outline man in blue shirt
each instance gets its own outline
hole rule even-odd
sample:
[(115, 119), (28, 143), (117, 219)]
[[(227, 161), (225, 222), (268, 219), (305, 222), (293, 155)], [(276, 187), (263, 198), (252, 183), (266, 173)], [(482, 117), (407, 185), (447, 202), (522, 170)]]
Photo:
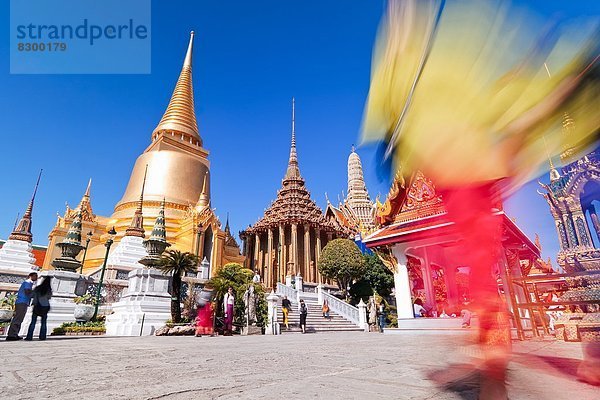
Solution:
[(6, 340), (9, 341), (15, 341), (23, 338), (18, 336), (22, 322), (25, 316), (33, 294), (33, 283), (37, 280), (38, 276), (36, 272), (31, 272), (26, 280), (21, 285), (17, 294), (17, 298), (15, 302), (15, 311), (8, 332)]

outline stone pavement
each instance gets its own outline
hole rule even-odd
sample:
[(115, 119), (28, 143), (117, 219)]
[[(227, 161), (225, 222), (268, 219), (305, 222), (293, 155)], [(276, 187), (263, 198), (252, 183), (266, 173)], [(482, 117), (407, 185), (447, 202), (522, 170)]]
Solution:
[[(333, 332), (310, 334), (290, 334), (278, 336), (218, 337), (140, 337), (124, 338), (90, 337), (50, 339), (45, 342), (0, 342), (0, 398), (11, 399), (246, 399), (474, 399), (472, 390), (463, 388), (459, 393), (443, 391), (430, 378), (434, 372), (452, 364), (464, 362), (473, 352), (472, 347), (458, 345), (466, 342), (466, 337), (454, 335), (421, 335), (412, 332), (396, 335), (367, 334), (358, 332)], [(511, 400), (533, 399), (598, 400), (598, 389), (576, 381), (574, 374), (582, 353), (580, 345), (553, 341), (531, 341), (514, 344), (514, 360), (510, 368), (509, 391)], [(462, 369), (454, 367), (449, 372), (460, 373)]]

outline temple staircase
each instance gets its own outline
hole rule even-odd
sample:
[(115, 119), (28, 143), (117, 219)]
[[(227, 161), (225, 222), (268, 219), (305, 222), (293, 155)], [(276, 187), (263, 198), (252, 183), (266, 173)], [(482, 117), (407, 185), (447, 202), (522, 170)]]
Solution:
[[(322, 314), (322, 307), (319, 303), (319, 298), (317, 293), (299, 292), (288, 286), (278, 284), (277, 293), (282, 300), (284, 295), (288, 297), (292, 304), (292, 310), (289, 314), (289, 331), (283, 324), (283, 313), (281, 309), (281, 301), (279, 301), (278, 308), (278, 321), (280, 324), (282, 334), (290, 332), (302, 332), (299, 326), (300, 316), (298, 302), (302, 298), (308, 308), (307, 323), (307, 333), (337, 331), (365, 331), (359, 325), (352, 313), (356, 308), (341, 301), (324, 292), (322, 296), (327, 297), (330, 307), (329, 318), (324, 318)], [(338, 307), (339, 311), (333, 310)]]

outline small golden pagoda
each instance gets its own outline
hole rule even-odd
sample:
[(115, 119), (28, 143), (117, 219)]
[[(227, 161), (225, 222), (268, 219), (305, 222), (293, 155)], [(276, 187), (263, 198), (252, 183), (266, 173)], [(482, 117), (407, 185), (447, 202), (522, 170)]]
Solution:
[[(104, 243), (107, 230), (114, 226), (118, 233), (115, 241), (121, 241), (132, 221), (139, 206), (143, 206), (143, 228), (145, 232), (150, 232), (164, 202), (167, 239), (174, 249), (191, 252), (210, 261), (210, 276), (221, 266), (229, 262), (243, 263), (244, 259), (236, 242), (228, 230), (221, 230), (221, 223), (211, 207), (210, 194), (210, 163), (208, 159), (209, 152), (204, 148), (195, 117), (192, 78), (192, 58), (194, 33), (192, 32), (181, 72), (166, 110), (159, 123), (151, 135), (151, 143), (136, 161), (123, 197), (116, 205), (113, 213), (109, 218), (93, 214), (90, 198), (91, 181), (78, 206), (72, 210), (68, 205), (63, 216), (59, 216), (56, 224), (49, 235), (49, 249), (44, 262), (44, 268), (51, 268), (50, 263), (58, 254), (55, 245), (63, 240), (75, 215), (81, 212), (83, 234), (90, 232), (83, 271), (90, 274), (102, 264), (105, 253)], [(142, 205), (140, 203), (140, 194), (146, 173)]]

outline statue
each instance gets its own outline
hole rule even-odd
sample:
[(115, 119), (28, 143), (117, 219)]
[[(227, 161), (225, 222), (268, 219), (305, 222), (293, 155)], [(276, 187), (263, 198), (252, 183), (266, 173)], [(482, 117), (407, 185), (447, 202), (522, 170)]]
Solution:
[(369, 302), (368, 309), (369, 315), (368, 322), (370, 326), (375, 326), (377, 321), (377, 309), (374, 296), (369, 297)]
[(254, 326), (256, 323), (256, 296), (255, 292), (254, 285), (250, 285), (248, 289), (245, 291), (243, 299), (245, 306), (246, 326)]

